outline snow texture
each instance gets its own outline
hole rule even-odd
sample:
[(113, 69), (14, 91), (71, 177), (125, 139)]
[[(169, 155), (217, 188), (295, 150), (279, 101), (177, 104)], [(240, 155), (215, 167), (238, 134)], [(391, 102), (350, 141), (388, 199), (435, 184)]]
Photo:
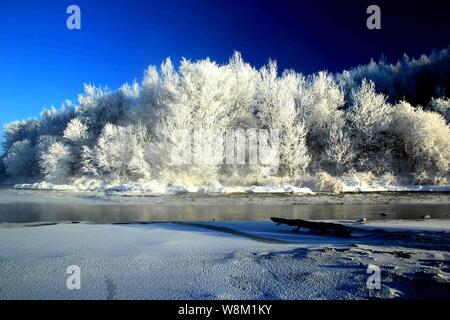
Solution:
[[(0, 298), (5, 299), (369, 299), (375, 297), (384, 299), (429, 297), (450, 298), (448, 289), (449, 273), (448, 265), (449, 257), (448, 249), (429, 243), (424, 246), (380, 239), (382, 243), (344, 239), (293, 232), (288, 227), (276, 226), (269, 222), (238, 222), (218, 223), (210, 222), (194, 224), (161, 223), (157, 224), (123, 225), (61, 224), (29, 227), (12, 226), (4, 225), (0, 230)], [(368, 290), (366, 286), (366, 270), (369, 264), (379, 265), (382, 271), (382, 290)], [(68, 290), (66, 286), (66, 270), (71, 264), (81, 267), (81, 290)], [(438, 225), (425, 223), (419, 228), (447, 238), (450, 227), (448, 221), (439, 221)], [(417, 227), (404, 222), (394, 222), (395, 227), (412, 231)], [(421, 285), (420, 279), (428, 281), (427, 287)], [(388, 227), (377, 224), (377, 228)]]

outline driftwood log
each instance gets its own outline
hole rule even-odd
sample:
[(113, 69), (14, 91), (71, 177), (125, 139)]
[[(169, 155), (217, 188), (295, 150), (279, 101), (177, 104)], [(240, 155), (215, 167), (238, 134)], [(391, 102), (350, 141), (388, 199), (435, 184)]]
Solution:
[(431, 231), (427, 232), (424, 231), (418, 232), (399, 230), (400, 231), (389, 231), (381, 229), (365, 229), (336, 223), (326, 222), (316, 222), (299, 219), (289, 219), (273, 217), (270, 219), (277, 224), (284, 224), (296, 228), (295, 230), (302, 228), (308, 229), (312, 232), (319, 235), (328, 235), (349, 238), (357, 238), (366, 241), (373, 241), (378, 244), (381, 242), (385, 245), (387, 241), (391, 241), (398, 242), (401, 246), (405, 246), (417, 248), (428, 248), (431, 246), (438, 247), (443, 250), (450, 250), (450, 235), (446, 232), (436, 232)]
[(315, 233), (325, 235), (330, 235), (342, 237), (351, 237), (353, 232), (357, 231), (361, 231), (360, 229), (347, 226), (341, 224), (325, 222), (315, 222), (299, 219), (289, 219), (274, 217), (272, 217), (271, 220), (278, 225), (283, 224), (294, 227), (298, 230), (302, 228), (308, 229)]

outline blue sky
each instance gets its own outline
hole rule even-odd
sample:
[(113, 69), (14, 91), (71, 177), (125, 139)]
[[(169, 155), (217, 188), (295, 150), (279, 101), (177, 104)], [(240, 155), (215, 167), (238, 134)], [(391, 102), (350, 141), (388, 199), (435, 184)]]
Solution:
[[(144, 68), (151, 64), (160, 64), (163, 59), (169, 56), (176, 62), (185, 57), (193, 60), (208, 57), (218, 62), (225, 62), (235, 49), (241, 51), (246, 60), (259, 67), (270, 58), (277, 59), (281, 68), (293, 68), (300, 72), (309, 73), (320, 70), (339, 71), (384, 55), (390, 60), (395, 60), (405, 52), (413, 56), (450, 45), (449, 3), (428, 0), (413, 5), (408, 1), (377, 1), (382, 10), (382, 30), (371, 31), (366, 28), (366, 7), (374, 1), (334, 1), (316, 0), (300, 1), (233, 0), (223, 1), (178, 0), (152, 1), (47, 0), (33, 1), (16, 0), (2, 3), (0, 10), (0, 124), (17, 119), (36, 117), (44, 107), (59, 106), (66, 99), (76, 100), (84, 82), (116, 88), (126, 82), (141, 78)], [(66, 7), (76, 3), (81, 9), (81, 30), (70, 31), (66, 27)]]

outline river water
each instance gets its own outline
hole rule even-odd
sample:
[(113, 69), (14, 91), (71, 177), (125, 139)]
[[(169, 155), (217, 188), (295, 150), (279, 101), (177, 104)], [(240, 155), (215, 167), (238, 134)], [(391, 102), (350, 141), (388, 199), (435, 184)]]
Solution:
[(442, 219), (450, 219), (450, 203), (439, 201), (423, 203), (415, 201), (410, 202), (406, 201), (398, 202), (392, 197), (384, 202), (379, 200), (374, 203), (351, 203), (341, 202), (329, 203), (325, 200), (310, 201), (315, 199), (308, 197), (309, 201), (294, 201), (289, 197), (276, 197), (274, 201), (269, 201), (260, 195), (256, 198), (248, 198), (252, 201), (242, 201), (242, 197), (236, 200), (226, 195), (216, 199), (212, 198), (199, 197), (197, 201), (195, 196), (190, 197), (189, 201), (184, 198), (181, 202), (177, 196), (159, 198), (154, 196), (148, 203), (141, 203), (140, 199), (127, 198), (125, 202), (109, 201), (75, 201), (71, 197), (58, 199), (58, 201), (41, 199), (32, 200), (23, 197), (23, 193), (15, 199), (8, 198), (8, 201), (3, 201), (0, 193), (0, 223), (23, 223), (46, 222), (79, 221), (102, 223), (173, 221), (198, 221), (263, 220), (275, 217), (306, 219), (358, 219), (364, 217), (370, 220), (417, 219), (425, 215), (429, 215), (433, 218)]

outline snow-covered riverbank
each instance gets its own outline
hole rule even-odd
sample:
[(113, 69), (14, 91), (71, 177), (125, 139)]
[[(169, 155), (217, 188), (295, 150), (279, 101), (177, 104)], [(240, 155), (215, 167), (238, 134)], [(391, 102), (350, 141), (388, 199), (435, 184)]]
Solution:
[(315, 182), (311, 185), (301, 187), (289, 184), (283, 185), (241, 186), (225, 186), (221, 185), (205, 186), (196, 187), (192, 186), (175, 186), (165, 185), (155, 181), (144, 183), (140, 183), (132, 182), (128, 183), (106, 184), (98, 180), (87, 180), (82, 183), (66, 184), (55, 184), (44, 182), (13, 184), (14, 189), (23, 190), (40, 190), (55, 191), (78, 192), (90, 192), (97, 193), (102, 192), (126, 195), (168, 195), (191, 194), (252, 194), (256, 193), (261, 194), (284, 194), (313, 195), (319, 192), (350, 193), (383, 192), (450, 192), (450, 185), (420, 185), (393, 183), (388, 183), (381, 181), (374, 181), (367, 183), (352, 179), (348, 179), (336, 182), (339, 186), (329, 186), (321, 189), (316, 186)]
[[(183, 299), (367, 299), (372, 297), (391, 298), (430, 298), (450, 299), (449, 280), (449, 242), (450, 220), (413, 222), (399, 221), (369, 224), (363, 228), (393, 228), (407, 230), (417, 236), (416, 241), (385, 239), (354, 239), (315, 235), (303, 232), (292, 232), (292, 227), (278, 226), (268, 221), (252, 222), (225, 222), (134, 224), (118, 225), (86, 224), (22, 225), (3, 224), (0, 230), (0, 297), (4, 299)], [(81, 290), (68, 290), (66, 286), (66, 270), (71, 264), (81, 267)], [(365, 284), (369, 276), (366, 272), (369, 265), (375, 265), (381, 268), (381, 290), (369, 290)], [(426, 242), (420, 240), (425, 234), (430, 236)]]
[(159, 194), (112, 192), (98, 191), (100, 192), (84, 191), (29, 189), (20, 189), (8, 187), (0, 188), (0, 204), (20, 202), (25, 203), (47, 203), (100, 204), (130, 204), (149, 205), (164, 204), (189, 205), (194, 203), (198, 205), (229, 204), (240, 205), (249, 204), (268, 205), (311, 204), (351, 204), (402, 203), (433, 204), (450, 204), (450, 192), (377, 192), (336, 194), (328, 193), (303, 194), (289, 193), (245, 193), (223, 194), (201, 194), (197, 193), (173, 194)]

